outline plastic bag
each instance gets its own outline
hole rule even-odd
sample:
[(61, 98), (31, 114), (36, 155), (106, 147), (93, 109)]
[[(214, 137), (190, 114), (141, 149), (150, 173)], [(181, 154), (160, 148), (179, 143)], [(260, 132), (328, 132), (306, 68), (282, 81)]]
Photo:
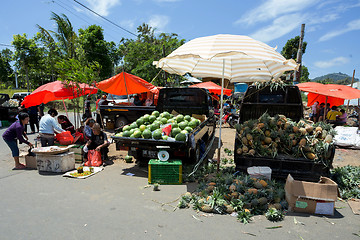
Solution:
[(87, 155), (88, 161), (83, 165), (88, 166), (98, 167), (102, 165), (101, 153), (95, 150), (89, 150)]
[(60, 144), (61, 145), (69, 145), (73, 143), (74, 139), (75, 138), (71, 135), (70, 131), (66, 131), (58, 134), (56, 134), (56, 139)]

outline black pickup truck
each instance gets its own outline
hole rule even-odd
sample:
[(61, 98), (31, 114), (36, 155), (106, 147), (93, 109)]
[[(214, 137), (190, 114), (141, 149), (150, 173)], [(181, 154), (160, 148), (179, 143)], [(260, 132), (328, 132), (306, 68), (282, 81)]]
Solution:
[(128, 154), (135, 157), (140, 164), (145, 164), (150, 160), (148, 159), (157, 158), (158, 150), (166, 150), (169, 154), (170, 159), (181, 159), (185, 163), (193, 162), (199, 159), (206, 146), (210, 141), (214, 135), (216, 126), (215, 123), (214, 111), (208, 90), (200, 88), (164, 88), (160, 90), (156, 110), (160, 112), (166, 111), (170, 113), (174, 111), (180, 114), (201, 117), (202, 118), (202, 122), (188, 134), (187, 140), (185, 142), (179, 141), (160, 140), (114, 136), (112, 137), (116, 144), (116, 150), (128, 150)]
[(10, 98), (8, 94), (0, 94), (0, 120), (4, 120), (12, 122), (16, 120), (16, 117), (18, 113), (18, 107), (3, 106), (3, 104), (10, 100)]
[[(257, 119), (265, 113), (267, 113), (271, 116), (279, 115), (283, 115), (297, 122), (303, 118), (303, 106), (300, 92), (297, 86), (288, 86), (280, 87), (277, 89), (271, 89), (270, 86), (259, 88), (253, 86), (249, 86), (240, 105), (239, 122), (243, 123), (248, 120)], [(235, 149), (234, 160), (236, 165), (236, 169), (245, 173), (248, 167), (257, 166), (269, 166), (272, 170), (272, 176), (276, 178), (285, 179), (290, 174), (294, 177), (300, 180), (317, 181), (319, 177), (328, 175), (330, 166), (326, 166), (320, 163), (316, 163), (308, 159), (300, 157), (297, 158), (286, 154), (280, 154), (275, 157), (276, 158), (259, 156), (255, 154), (254, 156), (241, 154), (237, 154), (237, 149), (243, 144), (239, 134), (236, 134), (235, 141)], [(329, 162), (331, 162), (334, 157), (335, 150), (332, 146), (329, 150)]]
[(140, 117), (146, 114), (150, 114), (151, 112), (155, 110), (156, 106), (138, 106), (118, 105), (114, 105), (111, 103), (107, 104), (109, 105), (101, 105), (99, 106), (101, 117), (102, 115), (103, 120), (112, 122), (115, 124), (115, 128), (121, 128), (126, 125), (136, 120)]

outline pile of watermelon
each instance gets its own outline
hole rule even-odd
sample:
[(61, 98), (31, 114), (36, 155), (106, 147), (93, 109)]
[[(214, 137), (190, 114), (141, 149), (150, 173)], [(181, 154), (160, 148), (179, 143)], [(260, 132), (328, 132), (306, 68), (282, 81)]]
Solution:
[(117, 133), (115, 136), (121, 137), (140, 138), (146, 139), (165, 140), (185, 141), (188, 134), (193, 131), (193, 129), (200, 125), (201, 121), (195, 118), (188, 115), (184, 115), (180, 114), (175, 116), (165, 111), (165, 112), (160, 113), (157, 111), (153, 111), (151, 115), (146, 114), (138, 119), (134, 122), (129, 125), (124, 126), (121, 132)]

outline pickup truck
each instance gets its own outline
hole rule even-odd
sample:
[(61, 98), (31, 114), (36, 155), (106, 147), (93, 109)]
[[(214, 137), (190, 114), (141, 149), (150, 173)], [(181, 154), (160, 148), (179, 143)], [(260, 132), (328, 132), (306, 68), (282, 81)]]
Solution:
[(4, 120), (12, 122), (16, 120), (16, 118), (15, 118), (18, 113), (18, 107), (4, 106), (2, 105), (6, 102), (10, 100), (10, 98), (8, 94), (0, 94), (0, 120)]
[[(215, 121), (214, 111), (208, 90), (200, 88), (164, 88), (160, 90), (157, 105), (155, 109), (160, 112), (166, 111), (170, 113), (175, 111), (180, 114), (201, 117), (203, 121), (189, 133), (186, 141), (176, 141), (160, 140), (114, 136), (112, 137), (116, 144), (116, 150), (128, 150), (128, 155), (134, 156), (141, 165), (145, 165), (149, 160), (154, 158), (157, 159), (159, 150), (166, 150), (169, 154), (169, 159), (179, 159), (186, 163), (194, 162), (200, 159), (201, 155), (204, 151), (206, 144), (208, 144), (214, 135), (216, 126)], [(144, 110), (141, 114), (146, 114)]]
[[(243, 123), (248, 120), (257, 119), (267, 112), (272, 118), (276, 115), (282, 115), (297, 122), (303, 118), (303, 106), (300, 92), (297, 86), (286, 86), (275, 89), (271, 89), (270, 86), (257, 88), (256, 86), (249, 86), (240, 105), (239, 116), (239, 123)], [(267, 166), (271, 168), (273, 177), (282, 179), (286, 179), (287, 175), (290, 174), (294, 177), (300, 180), (317, 181), (320, 176), (328, 175), (330, 166), (326, 166), (320, 163), (317, 163), (303, 157), (295, 157), (291, 155), (283, 154), (278, 154), (275, 158), (270, 156), (260, 156), (256, 152), (254, 155), (238, 154), (237, 149), (241, 148), (243, 139), (236, 133), (235, 142), (234, 160), (236, 165), (236, 170), (246, 172), (248, 167), (257, 166)], [(334, 157), (335, 149), (332, 144), (329, 148), (328, 157), (330, 163)]]

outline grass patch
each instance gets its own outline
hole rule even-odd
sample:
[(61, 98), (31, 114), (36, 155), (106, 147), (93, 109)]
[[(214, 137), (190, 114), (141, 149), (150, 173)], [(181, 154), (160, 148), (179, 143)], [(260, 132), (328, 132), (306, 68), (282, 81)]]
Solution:
[(10, 98), (12, 97), (14, 93), (19, 92), (27, 92), (27, 89), (0, 89), (0, 93), (4, 94), (8, 94), (10, 97)]

